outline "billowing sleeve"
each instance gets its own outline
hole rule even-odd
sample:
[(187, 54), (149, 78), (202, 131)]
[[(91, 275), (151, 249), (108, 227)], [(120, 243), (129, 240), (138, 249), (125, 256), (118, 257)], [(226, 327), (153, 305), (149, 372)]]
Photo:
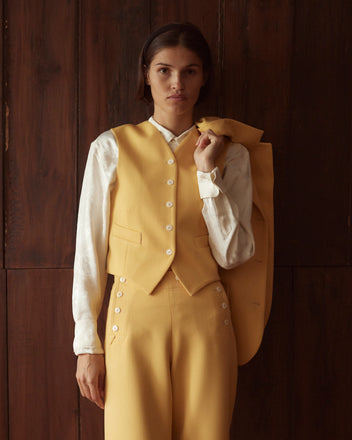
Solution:
[(203, 200), (203, 208), (202, 213), (209, 232), (209, 242), (214, 258), (220, 266), (226, 269), (230, 269), (246, 261), (254, 255), (255, 247), (251, 224), (252, 200), (252, 187), (250, 163), (248, 150), (242, 144), (234, 143), (229, 146), (226, 156), (224, 169), (222, 175), (218, 167), (214, 168), (210, 173), (197, 172), (200, 196)]
[(108, 131), (99, 136), (91, 145), (89, 152), (84, 175), (80, 199), (77, 225), (76, 248), (74, 267), (72, 305), (75, 324), (74, 351), (76, 355), (84, 353), (103, 353), (103, 348), (97, 332), (97, 321), (102, 305), (107, 278), (106, 271), (106, 262), (108, 247), (110, 208), (110, 193), (116, 182), (116, 171), (118, 156), (118, 148), (112, 132)]

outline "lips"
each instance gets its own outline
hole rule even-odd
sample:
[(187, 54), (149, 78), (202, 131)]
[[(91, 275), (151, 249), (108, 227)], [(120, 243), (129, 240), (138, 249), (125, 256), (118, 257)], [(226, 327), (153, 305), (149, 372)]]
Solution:
[(181, 94), (174, 94), (176, 95), (172, 95), (168, 97), (169, 100), (178, 101), (182, 101), (186, 100), (186, 96)]

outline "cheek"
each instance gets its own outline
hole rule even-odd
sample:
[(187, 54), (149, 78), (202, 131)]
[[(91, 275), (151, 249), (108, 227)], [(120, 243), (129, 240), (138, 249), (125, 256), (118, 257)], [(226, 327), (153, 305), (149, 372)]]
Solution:
[(157, 78), (153, 78), (151, 82), (150, 80), (150, 84), (151, 88), (155, 90), (156, 91), (161, 90), (164, 86), (164, 82), (161, 80)]

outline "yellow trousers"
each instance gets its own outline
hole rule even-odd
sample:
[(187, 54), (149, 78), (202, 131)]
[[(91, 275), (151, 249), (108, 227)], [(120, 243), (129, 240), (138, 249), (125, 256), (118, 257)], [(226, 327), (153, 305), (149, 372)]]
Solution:
[(190, 297), (170, 270), (150, 296), (137, 288), (131, 279), (116, 278), (112, 290), (108, 314), (105, 345), (106, 369), (105, 440), (228, 440), (236, 392), (237, 372), (236, 346), (227, 296), (221, 283), (216, 281)]

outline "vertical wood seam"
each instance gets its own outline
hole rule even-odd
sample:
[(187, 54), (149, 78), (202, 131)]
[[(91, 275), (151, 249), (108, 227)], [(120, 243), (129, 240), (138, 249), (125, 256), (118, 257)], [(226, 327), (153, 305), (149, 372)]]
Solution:
[(6, 332), (5, 336), (6, 340), (6, 386), (7, 394), (6, 392), (7, 404), (7, 429), (8, 439), (10, 439), (10, 407), (9, 403), (10, 401), (9, 378), (9, 351), (8, 322), (8, 300), (7, 277), (7, 270), (5, 270), (5, 324)]
[[(348, 225), (348, 245), (347, 243), (348, 249), (348, 265), (351, 266), (352, 264), (352, 210), (352, 172), (350, 173), (349, 186), (348, 192), (349, 194), (349, 198), (350, 202), (349, 202), (347, 219)], [(352, 148), (350, 148), (350, 154), (349, 159), (350, 165), (349, 169), (352, 170)], [(350, 136), (352, 141), (352, 123), (351, 125)]]
[[(295, 355), (295, 351), (290, 349), (291, 357), (290, 363), (292, 367), (291, 369), (291, 373), (289, 377), (289, 412), (290, 410), (289, 419), (289, 424), (288, 428), (289, 436), (290, 440), (295, 440), (295, 404), (294, 406), (295, 398), (294, 394), (295, 390), (294, 379)], [(291, 284), (290, 292), (291, 296), (291, 305), (292, 309), (291, 318), (289, 340), (289, 342), (292, 348), (293, 346), (295, 331), (295, 315), (294, 311), (295, 309), (294, 305), (295, 299), (295, 267), (291, 266), (290, 270)]]
[[(5, 349), (6, 359), (4, 363), (6, 370), (4, 374), (6, 382), (6, 403), (6, 415), (5, 422), (6, 424), (5, 431), (9, 440), (10, 436), (10, 429), (9, 386), (9, 355), (8, 322), (8, 305), (7, 282), (7, 272), (5, 268), (5, 239), (5, 224), (6, 219), (5, 210), (5, 186), (6, 182), (5, 175), (5, 153), (4, 148), (1, 149), (2, 161), (1, 165), (2, 167), (2, 189), (2, 228), (1, 232), (2, 236), (2, 265), (4, 269), (4, 287), (5, 319), (4, 327), (5, 329)], [(2, 90), (2, 140), (6, 147), (6, 152), (8, 147), (8, 117), (7, 94), (7, 73), (5, 60), (7, 60), (7, 47), (6, 43), (7, 39), (7, 30), (8, 24), (6, 4), (5, 0), (1, 5), (2, 25), (1, 37), (2, 53), (2, 67), (1, 65), (2, 82), (1, 86)]]
[[(79, 190), (80, 185), (79, 178), (79, 149), (81, 136), (80, 127), (80, 101), (81, 97), (80, 93), (81, 79), (81, 72), (80, 68), (81, 60), (81, 12), (82, 4), (81, 0), (77, 0), (76, 7), (76, 74), (75, 82), (76, 90), (76, 149), (75, 153), (76, 161), (75, 167), (76, 171), (76, 189), (75, 187), (76, 195), (76, 202), (75, 223), (77, 223), (78, 208), (79, 202)], [(78, 440), (81, 440), (81, 416), (80, 393), (79, 389), (76, 382), (77, 413), (76, 416), (76, 435)]]
[(243, 33), (243, 48), (245, 57), (244, 65), (245, 73), (245, 77), (243, 86), (244, 88), (244, 92), (242, 95), (243, 102), (240, 104), (243, 109), (243, 113), (246, 121), (248, 121), (248, 93), (249, 89), (248, 84), (248, 73), (250, 53), (250, 48), (248, 32), (248, 22), (249, 18), (248, 16), (249, 12), (248, 1), (246, 0), (244, 2), (244, 10), (241, 29)]
[(219, 0), (218, 5), (218, 49), (217, 72), (216, 88), (217, 92), (217, 100), (216, 104), (217, 116), (223, 116), (223, 99), (224, 93), (222, 85), (223, 83), (222, 79), (224, 72), (224, 28), (223, 30), (224, 24), (224, 11), (225, 7), (224, 0)]
[(5, 253), (6, 249), (5, 245), (6, 241), (6, 208), (5, 210), (6, 202), (6, 193), (5, 188), (6, 182), (5, 175), (6, 171), (5, 166), (5, 152), (8, 148), (8, 116), (7, 93), (7, 72), (6, 68), (7, 50), (6, 42), (7, 38), (7, 31), (8, 23), (6, 6), (6, 2), (2, 2), (2, 21), (3, 19), (2, 28), (1, 40), (2, 48), (2, 67), (1, 65), (2, 73), (2, 113), (2, 141), (5, 142), (6, 148), (1, 150), (2, 160), (2, 208), (2, 232), (1, 230), (2, 238), (2, 266), (6, 268), (6, 257)]

